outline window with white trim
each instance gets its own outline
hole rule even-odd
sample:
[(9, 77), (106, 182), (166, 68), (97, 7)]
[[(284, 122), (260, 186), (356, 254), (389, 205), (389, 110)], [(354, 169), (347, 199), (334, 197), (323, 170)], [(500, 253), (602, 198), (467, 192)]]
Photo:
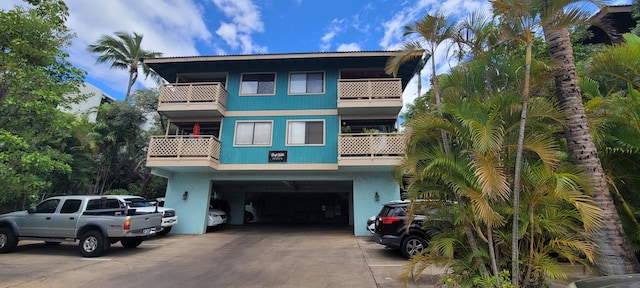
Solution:
[(259, 146), (267, 146), (271, 145), (272, 125), (273, 123), (270, 121), (237, 121), (236, 124), (235, 134), (234, 145), (239, 146), (250, 146), (254, 145)]
[(292, 94), (321, 93), (324, 93), (324, 72), (305, 72), (303, 73), (291, 73), (290, 78), (289, 93)]
[(249, 95), (264, 95), (275, 94), (275, 73), (263, 73), (261, 74), (243, 74), (241, 81), (241, 87), (240, 94)]
[(324, 121), (320, 120), (304, 121), (300, 121), (296, 120), (294, 121), (287, 121), (287, 145), (324, 145)]

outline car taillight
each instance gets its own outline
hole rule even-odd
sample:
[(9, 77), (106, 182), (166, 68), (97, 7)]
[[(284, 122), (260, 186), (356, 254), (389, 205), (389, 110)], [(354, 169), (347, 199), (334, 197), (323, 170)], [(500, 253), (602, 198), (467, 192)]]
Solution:
[(381, 217), (380, 219), (381, 223), (385, 225), (389, 225), (397, 221), (400, 221), (401, 219), (397, 217)]
[(124, 223), (124, 227), (123, 225), (124, 230), (129, 230), (130, 228), (130, 224), (131, 220), (130, 219), (126, 219)]

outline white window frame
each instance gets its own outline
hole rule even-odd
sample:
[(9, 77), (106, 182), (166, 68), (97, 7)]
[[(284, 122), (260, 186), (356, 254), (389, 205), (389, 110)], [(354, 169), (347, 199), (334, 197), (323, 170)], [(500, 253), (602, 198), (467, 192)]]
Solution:
[[(317, 94), (325, 94), (326, 92), (326, 75), (325, 71), (294, 71), (289, 73), (288, 82), (288, 94), (291, 95), (298, 95)], [(322, 74), (322, 91), (320, 92), (293, 92), (291, 88), (292, 88), (292, 76), (295, 74), (302, 74), (306, 75), (311, 74), (316, 74), (318, 73)], [(307, 83), (305, 78), (305, 84)]]
[[(326, 123), (325, 119), (290, 119), (292, 120), (287, 120), (286, 127), (285, 146), (325, 146), (326, 144)], [(291, 127), (290, 125), (295, 122), (301, 122), (305, 123), (310, 122), (321, 122), (322, 124), (323, 131), (321, 132), (323, 133), (322, 138), (322, 143), (318, 144), (295, 143), (290, 143)]]
[[(267, 147), (272, 146), (273, 130), (273, 120), (238, 120), (235, 124), (234, 132), (233, 145), (235, 147)], [(268, 123), (270, 124), (269, 135), (269, 143), (267, 144), (237, 144), (238, 136), (238, 125), (244, 123), (252, 123), (254, 124), (253, 131), (252, 130), (253, 134), (252, 136), (253, 138), (252, 142), (254, 142), (256, 134), (255, 127), (256, 122), (257, 123)]]
[[(260, 96), (271, 95), (275, 95), (277, 90), (277, 73), (275, 72), (257, 72), (253, 73), (242, 73), (240, 77), (241, 79), (240, 78), (239, 96)], [(247, 93), (243, 91), (243, 87), (244, 79), (245, 75), (263, 75), (266, 74), (271, 74), (274, 76), (273, 89), (273, 93)]]

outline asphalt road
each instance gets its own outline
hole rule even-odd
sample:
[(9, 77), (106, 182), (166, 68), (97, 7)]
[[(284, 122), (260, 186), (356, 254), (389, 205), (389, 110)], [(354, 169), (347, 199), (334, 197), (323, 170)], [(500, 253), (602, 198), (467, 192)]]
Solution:
[[(0, 255), (0, 287), (207, 287), (348, 287), (352, 288), (389, 287), (401, 287), (399, 276), (407, 262), (398, 251), (389, 250), (371, 241), (369, 237), (354, 237), (349, 227), (307, 226), (247, 225), (243, 226), (231, 226), (201, 235), (171, 235), (152, 238), (135, 249), (123, 249), (119, 243), (113, 245), (107, 254), (98, 258), (82, 258), (79, 254), (77, 244), (71, 243), (49, 246), (37, 241), (21, 241), (15, 252)], [(407, 287), (433, 287), (443, 269), (430, 268), (421, 277), (419, 283)]]

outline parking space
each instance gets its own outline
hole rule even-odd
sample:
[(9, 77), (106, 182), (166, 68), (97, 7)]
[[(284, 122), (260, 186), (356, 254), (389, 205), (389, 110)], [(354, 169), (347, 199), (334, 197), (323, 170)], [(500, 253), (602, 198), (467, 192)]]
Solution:
[[(0, 255), (0, 283), (5, 287), (233, 287), (400, 287), (399, 277), (407, 261), (396, 251), (389, 250), (371, 241), (369, 237), (354, 237), (350, 226), (310, 225), (245, 225), (217, 229), (203, 235), (170, 235), (146, 241), (136, 249), (125, 249), (115, 243), (104, 257), (90, 259), (78, 257), (77, 244), (65, 243), (51, 247), (41, 242), (22, 241), (14, 253)], [(408, 287), (431, 287), (437, 280), (440, 269), (431, 269), (422, 275), (419, 284), (413, 284)]]

